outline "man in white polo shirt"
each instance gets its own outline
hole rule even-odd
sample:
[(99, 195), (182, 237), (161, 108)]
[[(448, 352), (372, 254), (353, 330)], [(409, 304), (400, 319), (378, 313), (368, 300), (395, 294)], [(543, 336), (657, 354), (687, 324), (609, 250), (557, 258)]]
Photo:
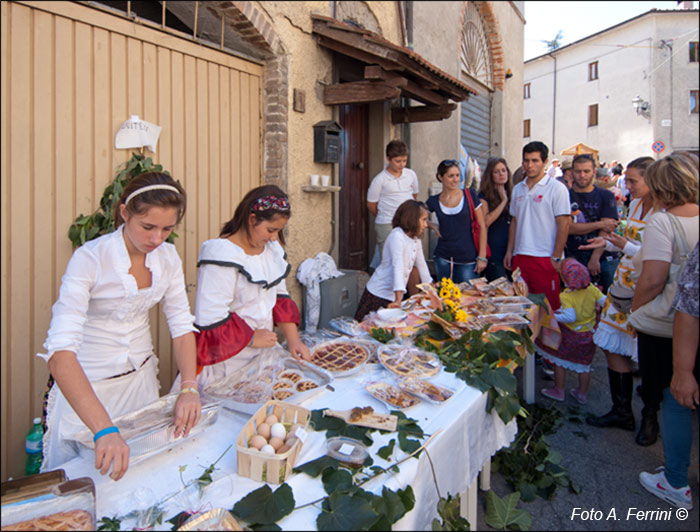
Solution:
[(388, 165), (373, 178), (367, 193), (367, 205), (369, 210), (375, 217), (375, 229), (380, 255), (386, 239), (392, 229), (392, 219), (399, 206), (405, 201), (411, 199), (416, 200), (418, 193), (418, 178), (414, 171), (406, 167), (408, 155), (408, 148), (403, 140), (391, 140), (386, 147), (386, 157)]
[(552, 177), (545, 175), (545, 169), (550, 151), (542, 142), (534, 141), (524, 146), (522, 165), (527, 178), (516, 185), (513, 190), (510, 207), (511, 220), (507, 250), (504, 259), (504, 264), (507, 269), (520, 268), (523, 277), (531, 293), (544, 293), (554, 311), (560, 307), (559, 294), (560, 283), (558, 273), (559, 265), (567, 239), (571, 213), (569, 193), (565, 185)]

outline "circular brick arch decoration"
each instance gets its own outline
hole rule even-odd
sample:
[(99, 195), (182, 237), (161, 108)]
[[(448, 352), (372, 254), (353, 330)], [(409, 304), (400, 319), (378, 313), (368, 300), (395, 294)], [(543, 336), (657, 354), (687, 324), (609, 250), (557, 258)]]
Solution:
[[(468, 61), (473, 58), (477, 61), (489, 61), (489, 64), (473, 65), (475, 72), (470, 72), (470, 67), (465, 69), (479, 79), (495, 89), (503, 90), (505, 86), (505, 74), (504, 57), (498, 22), (493, 10), (492, 1), (483, 1), (473, 2), (464, 2), (461, 15), (461, 25), (464, 34), (460, 36), (462, 43), (462, 61)], [(475, 13), (480, 14), (481, 28), (475, 27)], [(465, 57), (465, 53), (469, 54), (472, 57)]]

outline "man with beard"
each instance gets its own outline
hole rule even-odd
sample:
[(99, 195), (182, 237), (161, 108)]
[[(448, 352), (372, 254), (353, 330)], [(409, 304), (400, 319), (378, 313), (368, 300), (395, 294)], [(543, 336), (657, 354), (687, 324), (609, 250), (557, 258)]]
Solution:
[(606, 251), (602, 248), (592, 250), (580, 250), (579, 246), (587, 244), (589, 239), (614, 231), (618, 222), (618, 217), (615, 197), (612, 192), (594, 185), (596, 170), (593, 158), (585, 153), (575, 157), (573, 161), (573, 186), (569, 192), (573, 219), (568, 230), (568, 237), (565, 250), (566, 256), (574, 258), (587, 267), (593, 281), (600, 285), (604, 294), (612, 282), (614, 273), (619, 259), (619, 253)]

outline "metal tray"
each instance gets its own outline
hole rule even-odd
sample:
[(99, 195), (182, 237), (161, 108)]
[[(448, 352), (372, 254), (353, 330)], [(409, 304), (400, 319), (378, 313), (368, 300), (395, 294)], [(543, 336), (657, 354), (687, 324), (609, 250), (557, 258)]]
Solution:
[(329, 325), (341, 333), (351, 336), (366, 336), (367, 332), (362, 328), (359, 322), (347, 316), (342, 316), (331, 319)]
[[(521, 328), (529, 325), (530, 321), (526, 318), (517, 314), (492, 314), (490, 315), (480, 316), (480, 320), (486, 324), (490, 324), (493, 326), (504, 326), (517, 328)], [(496, 322), (493, 320), (499, 320)]]
[[(394, 409), (399, 410), (403, 410), (414, 407), (421, 402), (421, 399), (412, 394), (409, 393), (402, 390), (395, 385), (386, 382), (377, 381), (368, 383), (365, 387), (366, 392), (370, 394), (371, 396), (389, 407), (390, 411)], [(397, 389), (413, 401), (412, 404), (401, 407), (386, 400), (379, 394), (374, 391), (378, 387), (389, 387)]]
[[(401, 390), (413, 395), (433, 404), (443, 404), (453, 397), (455, 392), (453, 389), (431, 383), (430, 384), (427, 380), (411, 377), (399, 379), (398, 386)], [(442, 393), (450, 393), (448, 398), (441, 400), (437, 400), (411, 386), (412, 382), (410, 381), (417, 381), (425, 383), (435, 387)]]
[[(114, 419), (113, 423), (120, 429), (120, 433), (130, 448), (130, 463), (136, 463), (150, 455), (173, 447), (203, 432), (217, 421), (221, 406), (221, 402), (212, 398), (201, 397), (202, 408), (200, 420), (190, 431), (187, 437), (174, 437), (173, 411), (178, 394), (169, 394), (139, 409)], [(79, 445), (81, 454), (94, 453), (94, 445), (92, 431), (85, 429), (72, 437)]]
[[(406, 346), (399, 344), (386, 344), (378, 348), (378, 358), (381, 365), (389, 371), (401, 377), (426, 378), (434, 376), (440, 372), (442, 365), (439, 358), (434, 354), (420, 349), (414, 346)], [(426, 356), (430, 360), (429, 364), (434, 370), (423, 369), (417, 368), (422, 373), (407, 374), (398, 372), (384, 362), (382, 354), (385, 353), (395, 356), (399, 356), (399, 352), (403, 350), (408, 350), (417, 351)], [(402, 356), (409, 356), (411, 356), (407, 354)]]
[[(256, 413), (262, 405), (272, 398), (272, 391), (270, 396), (259, 402), (248, 403), (235, 400), (221, 391), (234, 385), (242, 379), (246, 379), (259, 362), (255, 358), (240, 371), (228, 377), (209, 386), (203, 390), (203, 396), (208, 397), (221, 402), (225, 409), (251, 415)], [(333, 374), (321, 368), (302, 360), (298, 360), (289, 355), (285, 355), (278, 360), (279, 369), (277, 373), (286, 369), (291, 369), (301, 372), (303, 376), (316, 382), (318, 387), (302, 392), (298, 392), (284, 401), (293, 404), (298, 404), (324, 390), (333, 380)]]

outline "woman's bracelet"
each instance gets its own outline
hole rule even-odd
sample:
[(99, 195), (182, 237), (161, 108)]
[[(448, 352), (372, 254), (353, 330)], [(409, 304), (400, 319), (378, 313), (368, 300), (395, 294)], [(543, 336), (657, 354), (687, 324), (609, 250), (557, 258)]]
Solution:
[(193, 387), (189, 387), (185, 388), (182, 388), (179, 394), (192, 393), (197, 394), (195, 395), (199, 396), (199, 393), (197, 389)]
[(96, 443), (99, 438), (108, 434), (115, 433), (119, 433), (119, 431), (118, 427), (114, 426), (110, 426), (103, 429), (94, 434), (93, 439), (94, 442)]
[(251, 347), (253, 343), (254, 339), (254, 334), (250, 341), (247, 345), (247, 347)]
[(476, 259), (477, 261), (488, 262), (488, 259), (484, 257), (477, 256)]

